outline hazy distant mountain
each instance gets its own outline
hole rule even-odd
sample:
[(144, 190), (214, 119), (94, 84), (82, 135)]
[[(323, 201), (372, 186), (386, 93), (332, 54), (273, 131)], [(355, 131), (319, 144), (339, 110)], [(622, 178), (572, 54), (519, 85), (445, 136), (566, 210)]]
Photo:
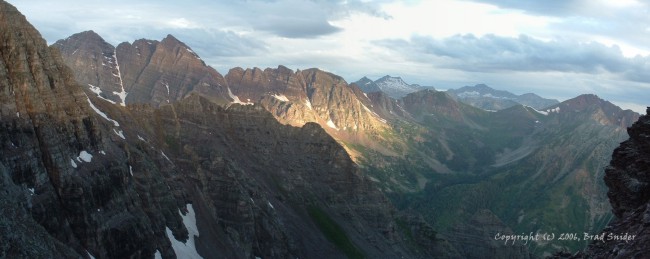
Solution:
[(403, 81), (401, 77), (392, 77), (387, 75), (377, 80), (373, 81), (366, 77), (362, 78), (356, 82), (354, 82), (358, 87), (366, 93), (378, 92), (381, 91), (386, 93), (390, 96), (394, 98), (400, 98), (410, 93), (420, 90), (428, 88), (433, 89), (433, 87), (425, 87), (415, 84), (409, 84)]
[(558, 103), (559, 101), (552, 99), (546, 99), (532, 93), (529, 93), (521, 95), (516, 95), (507, 91), (497, 90), (483, 84), (479, 84), (474, 86), (467, 86), (457, 89), (451, 89), (447, 91), (448, 93), (462, 102), (466, 103), (479, 108), (493, 111), (505, 109), (520, 104), (532, 107), (539, 110)]

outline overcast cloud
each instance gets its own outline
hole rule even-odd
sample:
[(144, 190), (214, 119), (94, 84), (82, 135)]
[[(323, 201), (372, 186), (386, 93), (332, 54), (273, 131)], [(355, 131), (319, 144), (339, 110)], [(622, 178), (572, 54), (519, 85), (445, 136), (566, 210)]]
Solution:
[(387, 74), (403, 77), (407, 82), (447, 89), (482, 83), (519, 94), (533, 92), (543, 96), (563, 100), (585, 93), (594, 93), (623, 107), (645, 113), (645, 106), (650, 104), (650, 6), (647, 0), (553, 0), (546, 1), (496, 0), (377, 1), (363, 0), (332, 1), (324, 0), (257, 0), (223, 1), (194, 0), (184, 1), (130, 1), (68, 0), (56, 1), (34, 0), (9, 0), (33, 23), (50, 44), (57, 40), (85, 30), (94, 30), (113, 45), (142, 38), (160, 40), (170, 33), (193, 48), (206, 62), (224, 74), (232, 67), (275, 67), (281, 64), (294, 69), (317, 67), (341, 75), (350, 83), (364, 76), (378, 78)]

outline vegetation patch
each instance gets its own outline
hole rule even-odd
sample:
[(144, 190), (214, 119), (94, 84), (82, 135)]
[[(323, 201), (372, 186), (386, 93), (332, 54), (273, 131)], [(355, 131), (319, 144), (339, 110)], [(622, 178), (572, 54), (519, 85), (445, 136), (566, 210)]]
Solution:
[(311, 218), (316, 224), (321, 231), (326, 237), (329, 241), (336, 245), (348, 258), (365, 258), (363, 253), (355, 246), (347, 236), (345, 232), (340, 225), (339, 225), (327, 215), (324, 211), (317, 207), (312, 205), (307, 208), (309, 214)]

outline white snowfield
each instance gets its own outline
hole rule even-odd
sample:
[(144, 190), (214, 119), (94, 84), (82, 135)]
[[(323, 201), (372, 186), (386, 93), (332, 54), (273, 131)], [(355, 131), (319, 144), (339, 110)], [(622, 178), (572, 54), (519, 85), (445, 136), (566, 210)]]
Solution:
[[(199, 237), (199, 232), (196, 223), (196, 216), (192, 204), (187, 204), (188, 213), (185, 215), (179, 212), (183, 220), (183, 224), (184, 224), (189, 233), (189, 237), (186, 242), (182, 242), (175, 239), (171, 230), (166, 226), (166, 232), (168, 239), (172, 242), (172, 247), (177, 257), (177, 258), (198, 259), (203, 258), (198, 253), (196, 249), (195, 241), (195, 237)], [(157, 250), (157, 256), (159, 253)]]

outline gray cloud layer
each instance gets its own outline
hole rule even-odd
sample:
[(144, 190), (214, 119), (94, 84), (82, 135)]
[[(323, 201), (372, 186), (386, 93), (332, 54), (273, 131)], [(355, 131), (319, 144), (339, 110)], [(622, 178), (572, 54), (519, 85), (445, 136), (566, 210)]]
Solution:
[(514, 9), (518, 9), (532, 14), (554, 16), (561, 16), (574, 13), (584, 7), (588, 0), (547, 0), (543, 1), (533, 0), (467, 0), (470, 1), (490, 4), (505, 8)]
[(49, 3), (33, 0), (25, 0), (16, 3), (17, 7), (32, 11), (30, 20), (37, 24), (49, 24), (40, 27), (45, 28), (44, 36), (51, 41), (55, 41), (52, 35), (70, 35), (77, 32), (89, 29), (101, 31), (101, 27), (109, 27), (113, 30), (141, 30), (152, 27), (165, 27), (164, 21), (182, 18), (189, 22), (188, 26), (207, 27), (213, 31), (221, 29), (234, 28), (245, 31), (260, 31), (287, 38), (312, 38), (335, 33), (342, 30), (330, 24), (330, 20), (348, 16), (354, 13), (363, 13), (387, 19), (391, 18), (378, 8), (381, 1), (367, 2), (359, 0), (337, 1), (315, 0), (310, 1), (288, 0), (211, 1), (201, 0), (185, 1), (181, 3), (175, 1), (137, 2), (117, 0), (110, 6), (100, 2), (67, 0)]
[(481, 37), (477, 37), (473, 35), (457, 35), (443, 39), (435, 39), (430, 37), (414, 36), (409, 41), (403, 40), (383, 40), (375, 43), (380, 46), (403, 53), (413, 53), (407, 57), (417, 62), (436, 61), (436, 66), (478, 72), (489, 72), (512, 71), (543, 72), (551, 71), (575, 73), (599, 74), (606, 72), (620, 75), (626, 79), (650, 84), (649, 70), (650, 59), (646, 57), (625, 58), (618, 47), (609, 47), (599, 43), (578, 43), (570, 41), (542, 41), (523, 35), (517, 38), (488, 35)]

